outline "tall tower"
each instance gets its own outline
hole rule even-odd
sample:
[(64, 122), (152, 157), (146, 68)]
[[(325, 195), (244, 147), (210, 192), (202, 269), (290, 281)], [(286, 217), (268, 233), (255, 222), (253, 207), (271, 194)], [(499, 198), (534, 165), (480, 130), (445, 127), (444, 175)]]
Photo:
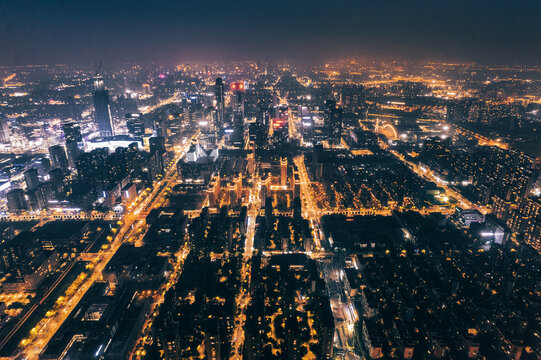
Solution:
[(60, 168), (64, 173), (68, 172), (68, 161), (65, 150), (64, 149), (61, 145), (54, 145), (49, 148), (49, 153), (51, 161), (53, 168)]
[(244, 82), (236, 82), (231, 84), (231, 88), (232, 92), (231, 102), (233, 109), (233, 122), (234, 126), (238, 126), (242, 127), (244, 124), (244, 95), (245, 87)]
[(336, 100), (333, 99), (325, 101), (325, 115), (324, 124), (327, 134), (328, 140), (330, 145), (334, 145), (339, 144), (341, 140), (342, 124), (342, 108), (337, 105)]
[[(225, 106), (224, 95), (225, 89), (222, 77), (216, 79), (215, 88), (216, 112), (216, 122), (213, 126), (217, 129), (221, 129), (224, 125), (225, 111)], [(220, 133), (220, 131), (217, 132)]]
[(38, 168), (34, 167), (30, 169), (25, 171), (24, 174), (25, 180), (27, 187), (28, 190), (33, 190), (38, 188), (40, 184), (38, 172)]
[(97, 76), (94, 83), (95, 89), (93, 95), (93, 99), (95, 110), (95, 119), (98, 126), (98, 130), (101, 137), (108, 137), (113, 136), (113, 129), (109, 94), (104, 86), (103, 77)]
[(83, 141), (81, 132), (79, 124), (75, 122), (67, 122), (62, 125), (65, 136), (66, 146), (68, 158), (70, 162), (70, 165), (75, 166), (75, 162), (80, 154), (80, 150), (83, 145)]

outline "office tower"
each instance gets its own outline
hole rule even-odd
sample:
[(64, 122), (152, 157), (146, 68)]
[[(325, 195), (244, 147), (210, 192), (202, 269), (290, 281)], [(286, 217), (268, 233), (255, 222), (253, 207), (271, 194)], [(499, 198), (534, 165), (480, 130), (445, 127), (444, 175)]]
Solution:
[(49, 158), (44, 157), (40, 159), (41, 165), (43, 170), (43, 174), (42, 175), (46, 174), (52, 169), (51, 164), (51, 162)]
[(79, 124), (75, 122), (67, 122), (62, 125), (65, 136), (67, 154), (70, 162), (71, 166), (74, 166), (75, 162), (79, 156), (81, 152), (80, 150), (83, 146), (83, 140)]
[(150, 153), (154, 153), (154, 152), (158, 151), (159, 154), (162, 155), (166, 152), (165, 139), (166, 138), (159, 136), (155, 136), (157, 137), (151, 137), (149, 140)]
[(47, 200), (46, 195), (42, 190), (41, 188), (37, 188), (27, 192), (28, 199), (29, 199), (28, 203), (31, 210), (39, 211), (46, 207), (48, 203)]
[(342, 109), (337, 105), (336, 100), (332, 99), (325, 102), (325, 115), (324, 124), (327, 134), (328, 141), (330, 145), (335, 145), (339, 144), (341, 140), (342, 122)]
[(53, 169), (48, 173), (53, 192), (57, 195), (62, 194), (64, 190), (64, 177), (62, 173), (62, 170), (58, 168), (54, 168), (56, 169)]
[(8, 120), (3, 114), (0, 114), (0, 143), (4, 143), (9, 142), (9, 129), (10, 131)]
[(138, 113), (129, 113), (127, 114), (126, 115), (126, 124), (129, 134), (136, 137), (140, 137), (144, 135), (145, 133), (145, 126), (144, 121), (142, 117), (142, 114)]
[(64, 149), (61, 145), (55, 145), (49, 148), (49, 153), (53, 169), (54, 168), (59, 168), (63, 170), (61, 171), (67, 172), (68, 170), (68, 162), (65, 150)]
[(38, 169), (34, 167), (24, 172), (25, 181), (27, 186), (27, 190), (33, 190), (38, 188), (40, 184), (38, 172)]
[(168, 143), (167, 121), (167, 119), (163, 118), (155, 118), (154, 121), (154, 135), (155, 133), (156, 137), (160, 137), (163, 138), (165, 143)]
[(245, 87), (244, 82), (236, 82), (231, 84), (232, 95), (231, 98), (231, 102), (233, 110), (233, 124), (236, 126), (242, 126), (244, 123), (244, 95)]
[(113, 135), (112, 117), (111, 115), (110, 100), (108, 91), (105, 89), (104, 85), (103, 78), (97, 76), (94, 83), (95, 87), (95, 90), (93, 94), (93, 99), (95, 111), (95, 118), (98, 128), (101, 137), (109, 137)]
[(26, 210), (28, 210), (28, 205), (25, 198), (23, 189), (11, 189), (6, 195), (8, 208), (10, 212), (20, 212)]
[(83, 183), (88, 184), (103, 183), (107, 181), (109, 172), (109, 168), (107, 164), (107, 161), (109, 154), (108, 148), (99, 148), (87, 153), (82, 154), (76, 162), (76, 166), (79, 180)]
[(272, 126), (271, 130), (272, 134), (272, 141), (275, 143), (279, 143), (287, 141), (289, 137), (289, 107), (285, 106), (274, 107), (275, 118), (272, 119)]
[(221, 130), (224, 124), (225, 114), (225, 103), (224, 99), (225, 87), (222, 78), (216, 78), (215, 90), (216, 110), (216, 122), (214, 125), (217, 130), (218, 128), (218, 134), (221, 135)]
[(130, 113), (138, 113), (138, 108), (137, 103), (138, 97), (137, 93), (127, 90), (126, 93), (117, 97), (117, 106), (118, 104), (117, 113), (119, 119)]
[(313, 141), (314, 133), (314, 121), (313, 116), (307, 115), (303, 115), (301, 121), (301, 125), (303, 141), (306, 142), (311, 142)]
[(258, 133), (257, 135), (256, 144), (261, 145), (267, 141), (269, 131), (270, 123), (270, 115), (269, 108), (265, 106), (258, 107), (257, 122), (258, 126), (257, 129)]

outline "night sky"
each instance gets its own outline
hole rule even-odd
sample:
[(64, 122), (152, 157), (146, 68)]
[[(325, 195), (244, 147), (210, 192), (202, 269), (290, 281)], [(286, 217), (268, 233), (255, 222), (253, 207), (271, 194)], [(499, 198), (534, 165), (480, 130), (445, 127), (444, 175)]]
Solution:
[(376, 1), (356, 0), (262, 0), (222, 1), (208, 0), (176, 1), (74, 0), (66, 1), (44, 0), (0, 0), (0, 64), (9, 65), (55, 63), (90, 63), (102, 58), (106, 62), (184, 61), (241, 59), (319, 61), (344, 57), (364, 57), (381, 59), (474, 61), (494, 63), (541, 64), (541, 1), (535, 0), (431, 0), (380, 0)]

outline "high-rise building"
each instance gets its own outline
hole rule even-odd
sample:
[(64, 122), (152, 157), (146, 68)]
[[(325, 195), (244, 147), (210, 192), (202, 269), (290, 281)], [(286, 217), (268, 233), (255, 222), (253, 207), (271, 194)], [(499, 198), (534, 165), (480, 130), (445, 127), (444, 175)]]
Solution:
[(94, 83), (95, 87), (95, 90), (93, 94), (93, 99), (95, 111), (95, 118), (98, 128), (101, 137), (108, 137), (113, 136), (113, 129), (109, 94), (104, 85), (103, 78), (97, 76)]
[(44, 175), (48, 173), (52, 168), (50, 159), (46, 157), (44, 157), (39, 160), (39, 161), (41, 164), (42, 171), (43, 171), (42, 175)]
[(53, 192), (57, 195), (63, 193), (64, 189), (64, 177), (61, 170), (62, 169), (56, 168), (54, 169), (53, 169), (48, 173), (52, 189)]
[(63, 149), (65, 148), (60, 145), (54, 145), (49, 148), (49, 153), (53, 169), (54, 168), (59, 168), (63, 170), (61, 171), (67, 172), (68, 170), (68, 161), (65, 150)]
[(150, 153), (153, 153), (157, 151), (160, 155), (162, 155), (166, 152), (165, 139), (166, 138), (159, 136), (155, 136), (157, 137), (153, 137), (149, 138), (149, 141)]
[(79, 124), (73, 121), (71, 122), (67, 122), (62, 125), (65, 136), (67, 154), (71, 166), (74, 167), (75, 163), (81, 152), (81, 148), (83, 147), (83, 140)]
[(130, 113), (126, 114), (126, 124), (129, 134), (133, 136), (139, 137), (144, 135), (145, 133), (145, 126), (144, 121), (141, 114), (139, 113)]
[(216, 79), (215, 89), (216, 111), (216, 117), (214, 127), (218, 130), (218, 134), (221, 134), (221, 130), (224, 124), (225, 114), (225, 103), (224, 98), (225, 88), (222, 77)]
[(327, 134), (328, 141), (330, 145), (334, 145), (339, 144), (341, 140), (342, 122), (342, 110), (337, 104), (336, 100), (332, 99), (325, 101), (325, 115), (324, 124)]
[(40, 184), (38, 172), (38, 169), (35, 167), (24, 172), (25, 181), (27, 186), (27, 190), (33, 190), (38, 188)]
[(9, 191), (6, 195), (7, 199), (8, 210), (11, 212), (20, 212), (28, 209), (28, 205), (25, 198), (23, 189), (13, 189)]

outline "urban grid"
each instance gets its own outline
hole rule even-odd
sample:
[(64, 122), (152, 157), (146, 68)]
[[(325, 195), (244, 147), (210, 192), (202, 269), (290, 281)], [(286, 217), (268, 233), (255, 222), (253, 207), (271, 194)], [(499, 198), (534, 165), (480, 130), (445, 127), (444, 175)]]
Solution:
[(324, 61), (233, 59), (215, 61), (145, 62), (97, 60), (43, 64), (10, 63), (0, 67), (0, 359), (154, 360), (158, 359), (305, 360), (424, 359), (541, 360), (541, 64), (503, 64), (498, 62), (374, 59), (330, 56)]

